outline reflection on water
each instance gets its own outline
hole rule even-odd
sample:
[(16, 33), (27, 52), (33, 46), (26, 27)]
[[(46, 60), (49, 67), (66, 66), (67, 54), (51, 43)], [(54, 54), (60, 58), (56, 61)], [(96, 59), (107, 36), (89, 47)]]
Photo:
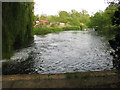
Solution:
[[(34, 38), (34, 43), (30, 46), (32, 47), (25, 48), (20, 50), (15, 53), (15, 56), (14, 56), (10, 59), (15, 62), (20, 62), (16, 65), (21, 67), (23, 68), (16, 67), (15, 65), (11, 67), (9, 64), (9, 67), (14, 68), (14, 71), (20, 69), (19, 71), (13, 72), (12, 73), (12, 74), (16, 74), (40, 73), (57, 73), (76, 72), (97, 71), (106, 70), (110, 70), (113, 66), (112, 61), (113, 57), (110, 55), (111, 49), (108, 42), (106, 41), (104, 37), (97, 36), (95, 32), (85, 31), (63, 31), (65, 32), (56, 33), (52, 33), (44, 36), (44, 37), (40, 35), (35, 35)], [(4, 66), (6, 65), (3, 66), (3, 71), (6, 71), (2, 74), (7, 74), (9, 70), (9, 68), (4, 68), (8, 65)], [(26, 58), (31, 57), (32, 57), (30, 60)], [(6, 64), (6, 63), (7, 62), (3, 63)], [(25, 71), (26, 69), (27, 71), (27, 72)], [(9, 74), (11, 73), (10, 71)], [(25, 61), (25, 65), (24, 63)]]

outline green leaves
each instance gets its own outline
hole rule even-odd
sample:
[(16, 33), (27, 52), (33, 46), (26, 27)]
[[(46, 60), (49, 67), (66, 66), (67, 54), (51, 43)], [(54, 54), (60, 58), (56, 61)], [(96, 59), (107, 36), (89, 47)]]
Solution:
[(61, 23), (70, 24), (72, 26), (79, 26), (80, 28), (81, 23), (85, 24), (85, 25), (91, 20), (89, 19), (90, 17), (87, 11), (85, 10), (81, 10), (83, 11), (79, 12), (73, 9), (73, 10), (70, 11), (72, 12), (62, 11), (61, 11), (57, 14), (59, 15), (52, 15), (48, 16), (43, 14), (43, 15), (40, 16), (41, 21), (42, 20), (46, 20), (54, 24), (55, 23)]
[[(119, 11), (118, 10), (118, 6), (110, 5), (105, 9), (104, 13), (103, 11), (100, 11), (94, 14), (95, 15), (90, 17), (90, 21), (88, 25), (89, 25), (89, 27), (95, 28), (93, 27), (98, 26), (98, 30), (102, 30), (103, 28), (110, 27), (112, 26), (112, 22), (114, 25), (115, 22), (114, 21), (118, 19), (115, 19), (115, 12)], [(119, 16), (118, 15), (118, 17), (119, 17)]]
[(3, 8), (2, 17), (2, 26), (3, 30), (2, 35), (2, 42), (3, 40), (2, 45), (3, 43), (2, 48), (2, 58), (9, 58), (13, 55), (14, 49), (26, 46), (29, 41), (31, 41), (32, 37), (33, 21), (33, 16), (32, 9), (33, 5), (31, 1), (31, 3), (25, 2), (5, 2), (1, 5), (5, 8)]

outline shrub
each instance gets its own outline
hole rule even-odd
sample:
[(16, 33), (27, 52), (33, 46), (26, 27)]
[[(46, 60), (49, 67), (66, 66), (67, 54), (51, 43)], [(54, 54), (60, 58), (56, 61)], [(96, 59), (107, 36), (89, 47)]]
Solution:
[(54, 33), (62, 31), (75, 30), (80, 30), (80, 27), (66, 27), (60, 28), (54, 27), (51, 27), (47, 28), (34, 28), (34, 34), (37, 35), (44, 35), (50, 33)]
[(64, 29), (65, 31), (68, 30), (80, 30), (80, 27), (63, 27), (63, 31)]

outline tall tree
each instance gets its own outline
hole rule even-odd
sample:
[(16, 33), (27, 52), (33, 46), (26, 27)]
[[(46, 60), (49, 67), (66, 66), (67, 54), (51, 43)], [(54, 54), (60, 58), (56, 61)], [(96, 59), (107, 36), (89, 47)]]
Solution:
[(59, 22), (65, 23), (65, 25), (68, 21), (69, 17), (69, 13), (65, 11), (60, 11), (59, 14)]
[[(120, 24), (120, 6), (119, 7), (118, 5), (118, 10), (116, 10), (114, 16), (112, 20), (113, 25), (119, 26)], [(119, 0), (118, 4), (120, 5), (120, 2)]]
[(102, 29), (106, 26), (111, 24), (111, 19), (109, 17), (105, 16), (104, 12), (102, 11), (98, 11), (100, 12), (95, 13), (95, 15), (90, 17), (90, 25), (89, 23), (90, 27), (95, 27), (96, 26), (100, 29)]

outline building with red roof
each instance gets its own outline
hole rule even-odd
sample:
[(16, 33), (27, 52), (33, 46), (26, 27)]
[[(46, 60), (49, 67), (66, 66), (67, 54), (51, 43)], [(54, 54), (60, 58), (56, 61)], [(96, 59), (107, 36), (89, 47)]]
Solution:
[(46, 20), (37, 20), (36, 19), (35, 24), (39, 24), (39, 23), (43, 22), (47, 24), (50, 24), (50, 22)]

